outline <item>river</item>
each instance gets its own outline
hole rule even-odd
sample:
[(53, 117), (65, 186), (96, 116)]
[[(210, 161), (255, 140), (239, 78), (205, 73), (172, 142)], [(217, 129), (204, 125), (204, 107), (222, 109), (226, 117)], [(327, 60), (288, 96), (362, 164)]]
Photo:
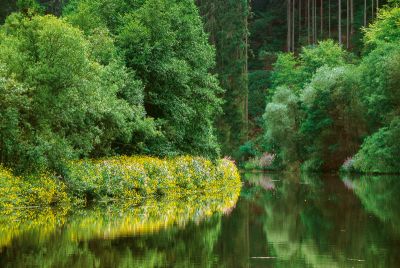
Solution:
[(239, 199), (230, 204), (226, 199), (221, 202), (208, 202), (195, 199), (178, 202), (148, 203), (138, 208), (120, 207), (105, 207), (83, 210), (76, 213), (57, 211), (23, 212), (29, 214), (29, 224), (22, 224), (21, 216), (0, 219), (0, 267), (400, 267), (400, 176), (381, 176), (341, 177), (334, 175), (293, 175), (254, 173), (243, 175), (244, 185)]

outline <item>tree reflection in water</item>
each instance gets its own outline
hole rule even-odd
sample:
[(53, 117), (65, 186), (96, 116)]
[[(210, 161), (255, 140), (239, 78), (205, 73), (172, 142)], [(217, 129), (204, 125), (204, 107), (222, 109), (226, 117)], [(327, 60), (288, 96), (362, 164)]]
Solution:
[(142, 206), (134, 207), (127, 205), (104, 206), (70, 212), (66, 211), (45, 211), (24, 213), (0, 217), (0, 267), (24, 267), (28, 266), (51, 267), (400, 267), (400, 234), (399, 229), (400, 211), (396, 208), (400, 200), (400, 177), (339, 177), (335, 175), (316, 175), (268, 174), (244, 174), (245, 186), (237, 203), (238, 193), (230, 195), (227, 191), (212, 198), (203, 196), (189, 197), (184, 200), (147, 200)]

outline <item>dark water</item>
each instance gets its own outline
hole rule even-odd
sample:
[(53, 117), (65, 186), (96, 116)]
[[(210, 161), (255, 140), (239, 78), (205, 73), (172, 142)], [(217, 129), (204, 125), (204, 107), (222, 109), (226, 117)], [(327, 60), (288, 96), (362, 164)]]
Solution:
[(29, 216), (36, 222), (23, 225), (20, 217), (0, 222), (0, 267), (210, 267), (400, 267), (400, 177), (389, 176), (379, 177), (340, 178), (336, 176), (297, 176), (256, 174), (246, 174), (243, 179), (247, 181), (235, 209), (226, 199), (219, 203), (201, 202), (197, 200), (184, 201), (172, 204), (147, 204), (139, 209), (131, 210), (127, 207), (101, 208), (76, 213), (72, 216), (62, 211), (54, 212), (46, 211)]

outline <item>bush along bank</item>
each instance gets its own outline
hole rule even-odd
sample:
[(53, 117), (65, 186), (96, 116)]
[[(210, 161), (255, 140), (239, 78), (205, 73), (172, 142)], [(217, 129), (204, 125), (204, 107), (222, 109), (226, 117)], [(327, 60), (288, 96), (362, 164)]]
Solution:
[(0, 165), (0, 211), (6, 214), (12, 210), (16, 209), (29, 207), (50, 206), (57, 204), (68, 204), (70, 201), (65, 184), (58, 179), (48, 174), (44, 174), (21, 177), (19, 176), (14, 176), (11, 171)]
[(192, 194), (212, 195), (217, 192), (224, 191), (232, 192), (232, 196), (238, 193), (241, 187), (240, 175), (234, 163), (226, 158), (214, 162), (200, 157), (185, 156), (168, 159), (164, 159), (142, 156), (136, 156), (130, 157), (122, 156), (117, 157), (93, 160), (81, 160), (69, 162), (65, 165), (63, 179), (46, 174), (33, 177), (15, 177), (10, 170), (0, 167), (0, 209), (12, 209), (30, 206), (50, 206), (73, 201), (79, 203), (93, 201), (129, 200), (133, 202), (139, 202), (142, 198), (158, 196), (177, 198)]

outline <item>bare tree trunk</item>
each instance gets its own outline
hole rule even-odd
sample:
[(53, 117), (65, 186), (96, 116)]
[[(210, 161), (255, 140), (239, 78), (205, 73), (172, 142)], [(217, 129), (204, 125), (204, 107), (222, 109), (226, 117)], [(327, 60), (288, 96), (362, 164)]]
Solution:
[(376, 0), (376, 17), (378, 15), (379, 9), (379, 0)]
[(314, 0), (310, 0), (312, 1), (311, 6), (311, 37), (312, 35), (311, 39), (311, 43), (314, 44)]
[(374, 0), (372, 0), (372, 13), (371, 18), (373, 21), (374, 17)]
[(328, 10), (329, 8), (328, 13), (329, 13), (328, 18), (328, 25), (329, 23), (328, 28), (329, 34), (329, 38), (331, 38), (331, 0), (329, 0), (328, 3)]
[(312, 30), (313, 40), (313, 44), (317, 43), (316, 42), (316, 11), (315, 13), (316, 9), (316, 0), (313, 0), (312, 13)]
[(307, 30), (308, 44), (310, 45), (311, 42), (310, 37), (310, 0), (307, 0)]
[(302, 0), (299, 0), (299, 37), (298, 39), (300, 44), (301, 35), (302, 25), (301, 26), (302, 22)]
[(315, 28), (314, 32), (315, 36), (314, 39), (314, 43), (317, 43), (318, 39), (318, 35), (317, 22), (317, 0), (314, 0), (314, 30)]
[(294, 40), (295, 32), (295, 1), (297, 0), (291, 0), (293, 1), (292, 20), (292, 38), (291, 36), (292, 42), (292, 51), (295, 51), (295, 38)]
[(367, 0), (364, 0), (364, 27), (368, 26), (367, 25)]
[(350, 0), (347, 0), (346, 7), (346, 48), (349, 49), (350, 47)]
[[(246, 80), (246, 89), (247, 87), (245, 98), (245, 111), (246, 137), (246, 141), (248, 141), (249, 137), (249, 100), (248, 81), (249, 81), (248, 76), (249, 71), (248, 64), (248, 58), (249, 36), (248, 31), (249, 27), (249, 23), (248, 22), (249, 16), (247, 15), (245, 19), (245, 26), (246, 30), (245, 37), (245, 64), (244, 69)], [(247, 10), (251, 7), (247, 6)]]
[(338, 39), (340, 46), (342, 43), (342, 31), (341, 26), (342, 28), (341, 21), (341, 11), (342, 13), (341, 6), (341, 0), (338, 0)]
[(321, 4), (320, 9), (320, 33), (321, 39), (325, 38), (323, 36), (323, 0), (321, 0), (320, 3)]
[(351, 18), (350, 16), (351, 20), (350, 18), (351, 25), (351, 29), (350, 38), (352, 38), (352, 35), (353, 37), (355, 31), (354, 28), (354, 0), (350, 0), (350, 6)]
[(291, 16), (290, 12), (291, 8), (291, 0), (287, 0), (287, 51), (290, 52), (291, 50)]

